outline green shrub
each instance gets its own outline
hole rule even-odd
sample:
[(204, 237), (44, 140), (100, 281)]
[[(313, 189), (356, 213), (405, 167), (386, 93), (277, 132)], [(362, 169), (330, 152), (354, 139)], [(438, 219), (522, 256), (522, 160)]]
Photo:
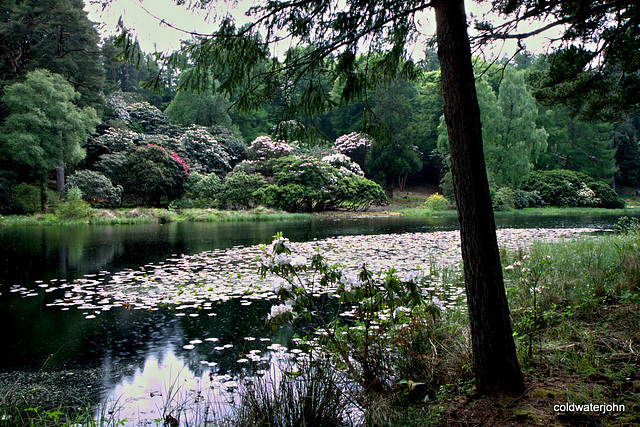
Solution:
[(258, 173), (248, 174), (241, 171), (231, 173), (226, 176), (223, 184), (218, 196), (218, 201), (221, 206), (226, 207), (228, 206), (248, 208), (260, 204), (260, 197), (254, 194), (260, 189), (267, 185), (265, 177)]
[(513, 193), (514, 205), (515, 209), (533, 208), (538, 207), (543, 207), (545, 204), (539, 193), (537, 191), (533, 191), (515, 190)]
[(129, 155), (123, 169), (123, 186), (126, 192), (135, 196), (143, 203), (147, 203), (158, 206), (164, 201), (171, 201), (179, 198), (182, 194), (190, 172), (189, 168), (178, 155), (162, 147), (152, 144), (137, 149)]
[(176, 206), (186, 208), (186, 207), (201, 208), (212, 207), (223, 186), (222, 180), (215, 173), (203, 174), (195, 172), (190, 175), (186, 185), (186, 190), (184, 195)]
[(123, 176), (125, 165), (127, 161), (127, 154), (120, 152), (119, 153), (105, 154), (100, 156), (98, 161), (94, 164), (93, 168), (97, 171), (102, 173), (114, 183), (120, 184)]
[(263, 205), (292, 212), (308, 212), (341, 209), (356, 210), (365, 208), (374, 203), (380, 203), (387, 200), (381, 187), (377, 184), (343, 167), (336, 168), (325, 162), (310, 156), (293, 157), (288, 156), (276, 160), (273, 167), (273, 176), (269, 185), (258, 190)]
[(16, 172), (0, 170), (0, 214), (20, 214), (24, 212), (24, 209), (21, 203), (16, 199), (16, 184), (17, 176)]
[(510, 187), (501, 187), (495, 191), (492, 196), (492, 206), (494, 210), (505, 211), (509, 210), (514, 209), (515, 205), (514, 192)]
[(40, 210), (41, 206), (40, 193), (40, 189), (36, 186), (25, 183), (19, 183), (15, 189), (17, 202), (21, 204), (23, 208), (25, 213), (34, 213)]
[(448, 200), (442, 195), (438, 193), (434, 193), (426, 200), (425, 204), (427, 208), (435, 211), (439, 211), (447, 209), (449, 204)]
[(538, 193), (546, 205), (562, 207), (602, 207), (609, 208), (625, 206), (615, 192), (605, 184), (596, 181), (583, 173), (566, 170), (554, 170), (550, 171), (533, 171), (521, 189)]
[(87, 202), (83, 200), (83, 192), (77, 187), (69, 187), (66, 192), (67, 198), (66, 202), (62, 203), (55, 211), (56, 216), (62, 219), (82, 219), (90, 217), (92, 214), (91, 209), (91, 205)]
[(611, 187), (604, 183), (599, 181), (595, 181), (594, 183), (590, 185), (591, 190), (595, 193), (595, 197), (599, 199), (599, 207), (614, 209), (620, 208), (624, 208), (625, 204), (624, 202)]
[(121, 196), (123, 190), (121, 186), (114, 187), (110, 179), (102, 173), (89, 170), (82, 170), (67, 178), (67, 183), (65, 187), (65, 191), (74, 188), (80, 189), (82, 193), (82, 198), (94, 206), (118, 206), (121, 201)]

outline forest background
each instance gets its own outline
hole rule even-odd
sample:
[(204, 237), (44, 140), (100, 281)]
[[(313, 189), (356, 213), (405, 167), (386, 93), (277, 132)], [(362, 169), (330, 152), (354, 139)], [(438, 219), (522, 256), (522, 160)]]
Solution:
[[(269, 99), (249, 100), (255, 87), (229, 95), (219, 91), (224, 75), (192, 73), (189, 41), (184, 42), (180, 61), (140, 50), (138, 43), (126, 37), (99, 38), (95, 24), (88, 20), (83, 1), (3, 1), (0, 27), (2, 100), (0, 108), (0, 214), (31, 213), (61, 206), (59, 200), (82, 199), (93, 207), (146, 206), (247, 208), (261, 205), (291, 211), (311, 211), (365, 208), (388, 197), (406, 185), (435, 186), (450, 202), (453, 198), (438, 60), (434, 49), (427, 48), (423, 59), (393, 80), (370, 81), (367, 95), (344, 99), (345, 82), (327, 80), (319, 82), (330, 104), (330, 110), (309, 115), (290, 107), (307, 97), (305, 82), (289, 82), (291, 87)], [(494, 208), (505, 209), (546, 206), (586, 206), (619, 207), (623, 204), (613, 191), (632, 193), (640, 184), (640, 114), (637, 109), (614, 114), (604, 111), (586, 112), (549, 98), (546, 86), (565, 58), (552, 54), (538, 55), (522, 50), (510, 58), (489, 62), (475, 57), (476, 83), (483, 124), (484, 149)], [(364, 68), (376, 59), (372, 53), (353, 58)], [(290, 49), (285, 56), (293, 57), (306, 49), (302, 46)], [(340, 67), (339, 58), (326, 67)], [(241, 107), (253, 101), (251, 110)]]

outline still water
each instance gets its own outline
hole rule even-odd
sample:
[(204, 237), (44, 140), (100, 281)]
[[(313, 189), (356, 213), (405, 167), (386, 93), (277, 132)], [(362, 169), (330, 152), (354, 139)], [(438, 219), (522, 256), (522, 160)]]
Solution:
[[(264, 321), (274, 301), (262, 298), (222, 298), (180, 306), (150, 305), (143, 310), (130, 308), (118, 302), (108, 292), (98, 296), (91, 285), (133, 275), (135, 280), (170, 264), (176, 271), (175, 260), (204, 253), (222, 257), (242, 255), (248, 260), (253, 252), (244, 249), (270, 242), (273, 235), (280, 231), (293, 242), (320, 241), (337, 236), (351, 236), (431, 232), (457, 229), (457, 220), (453, 217), (429, 218), (376, 217), (352, 219), (315, 218), (308, 220), (261, 222), (205, 223), (180, 223), (137, 225), (55, 227), (0, 227), (0, 327), (2, 342), (0, 349), (0, 370), (67, 369), (71, 366), (97, 366), (101, 371), (102, 384), (96, 384), (106, 398), (138, 401), (166, 393), (172, 384), (189, 382), (188, 389), (193, 390), (215, 383), (223, 390), (233, 386), (233, 374), (251, 369), (263, 374), (273, 369), (273, 361), (291, 342), (291, 333), (285, 329), (269, 334), (264, 330)], [(605, 229), (616, 223), (617, 216), (594, 215), (540, 217), (512, 216), (496, 217), (498, 228), (563, 228), (586, 227)], [(238, 267), (233, 260), (221, 265), (232, 274)], [(72, 295), (69, 290), (73, 284), (84, 291)], [(97, 304), (103, 304), (97, 317)], [(241, 268), (255, 269), (255, 264)]]

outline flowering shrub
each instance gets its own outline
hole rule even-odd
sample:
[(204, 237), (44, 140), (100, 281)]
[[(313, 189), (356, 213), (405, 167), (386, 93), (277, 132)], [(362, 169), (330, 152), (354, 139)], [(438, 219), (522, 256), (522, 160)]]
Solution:
[(150, 144), (143, 147), (139, 147), (128, 156), (122, 172), (122, 184), (127, 193), (135, 196), (143, 203), (150, 203), (157, 206), (164, 200), (170, 201), (179, 198), (190, 173), (190, 167), (175, 153), (157, 145)]
[(260, 136), (252, 142), (248, 149), (249, 156), (255, 159), (265, 159), (281, 157), (290, 154), (294, 148), (282, 141), (274, 141), (268, 136)]
[(439, 211), (447, 209), (449, 201), (442, 195), (438, 193), (434, 193), (426, 200), (425, 204), (427, 208), (435, 211)]
[(620, 200), (615, 191), (606, 184), (595, 180), (583, 173), (566, 170), (553, 170), (549, 171), (535, 171), (531, 173), (528, 179), (523, 185), (522, 190), (529, 191), (536, 191), (540, 196), (545, 204), (551, 206), (566, 206), (571, 207), (588, 206), (610, 208), (619, 208), (624, 207), (624, 202)]
[(362, 133), (352, 132), (352, 133), (340, 136), (335, 140), (334, 148), (339, 152), (346, 155), (363, 169), (365, 166), (367, 154), (374, 140), (368, 135)]
[(132, 150), (136, 145), (135, 141), (139, 138), (139, 134), (136, 133), (127, 129), (118, 129), (111, 127), (106, 130), (104, 134), (94, 138), (90, 138), (89, 143), (95, 145), (103, 147), (110, 153)]
[(132, 129), (139, 133), (156, 134), (163, 134), (176, 137), (180, 135), (180, 127), (173, 125), (169, 117), (157, 108), (147, 102), (136, 102), (131, 104), (127, 105), (127, 110), (130, 116)]
[(348, 156), (340, 153), (336, 153), (322, 158), (321, 161), (328, 163), (332, 166), (336, 168), (344, 168), (349, 171), (357, 175), (364, 176), (364, 173), (359, 165), (351, 160)]
[(357, 150), (361, 148), (367, 148), (371, 146), (373, 141), (371, 137), (365, 134), (360, 133), (356, 132), (352, 132), (352, 133), (340, 136), (336, 139), (335, 143), (335, 147), (339, 152), (344, 153), (348, 153)]
[[(439, 314), (440, 301), (433, 297), (431, 304), (424, 304), (428, 292), (422, 288), (429, 278), (420, 274), (409, 274), (400, 278), (393, 269), (375, 274), (364, 266), (357, 272), (344, 271), (338, 265), (330, 266), (319, 253), (308, 259), (302, 256), (293, 256), (290, 241), (278, 233), (269, 247), (264, 247), (258, 261), (259, 272), (264, 277), (268, 274), (276, 275), (279, 279), (274, 282), (274, 289), (281, 303), (273, 305), (266, 322), (274, 329), (277, 324), (288, 323), (295, 325), (301, 322), (316, 324), (325, 338), (321, 340), (322, 350), (337, 359), (336, 364), (345, 366), (349, 377), (367, 391), (380, 391), (399, 378), (391, 378), (390, 365), (379, 366), (396, 353), (401, 342), (398, 338), (405, 332), (405, 321), (412, 318), (414, 312), (420, 309), (422, 315), (428, 313), (435, 317)], [(329, 320), (318, 301), (318, 296), (322, 291), (339, 300), (339, 312), (349, 310), (354, 319), (350, 326), (341, 323), (339, 313)]]
[(232, 169), (230, 163), (231, 157), (226, 148), (215, 139), (205, 128), (195, 125), (186, 129), (181, 137), (180, 142), (193, 163), (197, 165), (201, 172), (206, 173), (213, 173), (224, 176)]
[(81, 197), (92, 205), (97, 206), (119, 206), (123, 189), (120, 185), (114, 187), (110, 179), (102, 173), (89, 170), (80, 170), (68, 178), (65, 187), (65, 191), (74, 188), (81, 190)]

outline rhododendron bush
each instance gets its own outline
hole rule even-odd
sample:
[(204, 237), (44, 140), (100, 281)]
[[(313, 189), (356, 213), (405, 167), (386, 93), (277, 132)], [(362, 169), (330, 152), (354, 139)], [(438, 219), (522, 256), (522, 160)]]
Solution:
[(349, 157), (354, 162), (363, 167), (365, 163), (367, 153), (373, 142), (373, 139), (368, 135), (356, 132), (354, 132), (338, 137), (335, 142), (334, 147), (337, 151)]
[(164, 202), (176, 199), (181, 195), (190, 173), (190, 168), (177, 154), (162, 147), (150, 144), (144, 147), (139, 147), (129, 155), (123, 168), (122, 181), (124, 189), (138, 199), (138, 203), (149, 204), (157, 206)]
[(235, 180), (234, 175), (241, 174), (244, 185), (253, 176), (251, 193), (238, 189), (235, 193), (243, 200), (223, 199), (224, 203), (245, 205), (250, 204), (260, 204), (265, 206), (292, 212), (307, 212), (342, 209), (347, 210), (365, 209), (375, 203), (383, 203), (386, 199), (379, 185), (365, 178), (360, 173), (354, 173), (351, 169), (360, 170), (346, 158), (328, 156), (327, 160), (338, 162), (337, 167), (322, 159), (310, 156), (288, 156), (277, 159), (265, 160), (256, 163), (242, 164), (225, 180), (224, 191), (230, 194)]
[(275, 140), (268, 136), (260, 136), (252, 142), (248, 149), (249, 156), (254, 159), (267, 159), (280, 157), (288, 155), (293, 151), (293, 147), (287, 144), (283, 141)]

